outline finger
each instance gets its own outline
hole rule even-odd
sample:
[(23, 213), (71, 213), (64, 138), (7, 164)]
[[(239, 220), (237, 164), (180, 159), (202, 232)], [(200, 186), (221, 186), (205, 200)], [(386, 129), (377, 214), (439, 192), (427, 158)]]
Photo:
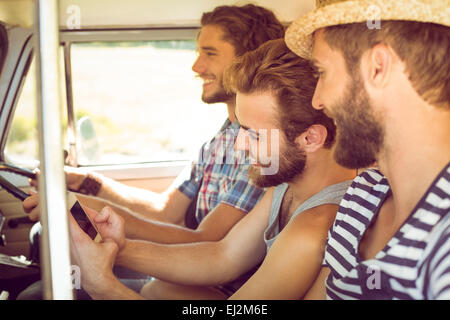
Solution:
[(29, 216), (28, 216), (30, 220), (35, 221), (39, 221), (40, 219), (40, 211), (39, 207), (34, 208), (30, 213), (29, 211)]
[(98, 219), (97, 221), (101, 220), (101, 222), (107, 222), (113, 226), (117, 226), (121, 224), (123, 220), (123, 218), (114, 211), (111, 207), (107, 206), (105, 206), (101, 211), (99, 214)]
[(97, 221), (98, 218), (100, 214), (95, 210), (83, 205), (82, 206), (83, 210), (85, 211), (88, 216), (92, 221), (100, 223), (102, 221)]
[(35, 208), (39, 205), (39, 195), (38, 193), (34, 193), (25, 199), (22, 203), (25, 212), (29, 213)]
[(34, 188), (38, 189), (39, 183), (38, 184), (38, 179), (29, 179), (29, 182), (30, 186), (34, 187)]
[(30, 179), (29, 180), (30, 185), (36, 188), (37, 190), (38, 186), (38, 179), (40, 174), (40, 170), (37, 168), (36, 167), (33, 171), (35, 175), (35, 177)]
[(97, 223), (106, 223), (111, 224), (112, 222), (112, 220), (110, 220), (115, 218), (112, 216), (111, 210), (108, 210), (109, 207), (104, 207), (93, 219), (94, 222)]

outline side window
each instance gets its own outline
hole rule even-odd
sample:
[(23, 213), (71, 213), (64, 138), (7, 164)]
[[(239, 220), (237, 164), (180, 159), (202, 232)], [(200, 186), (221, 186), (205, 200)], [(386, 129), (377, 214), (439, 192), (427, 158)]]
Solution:
[(5, 155), (8, 161), (32, 167), (37, 163), (39, 157), (38, 150), (37, 112), (36, 103), (36, 91), (35, 87), (36, 83), (35, 68), (34, 59), (25, 78), (21, 93), (20, 93), (7, 139), (5, 150)]
[[(26, 73), (22, 89), (19, 96), (8, 135), (5, 148), (5, 157), (9, 162), (18, 164), (27, 167), (34, 167), (38, 164), (39, 154), (38, 130), (37, 127), (38, 123), (37, 108), (36, 81), (36, 74), (34, 58), (33, 58), (27, 74)], [(67, 122), (67, 115), (65, 99), (65, 88), (63, 58), (63, 50), (61, 46), (60, 59), (60, 71), (61, 87), (62, 91), (61, 112), (63, 120), (63, 140), (66, 134)]]
[(78, 130), (77, 134), (78, 160), (80, 165), (102, 165), (191, 159), (195, 157), (201, 144), (214, 135), (226, 118), (226, 108), (221, 105), (206, 105), (201, 100), (202, 83), (190, 69), (196, 58), (195, 41), (183, 40), (168, 41), (72, 43), (71, 51), (74, 107)]

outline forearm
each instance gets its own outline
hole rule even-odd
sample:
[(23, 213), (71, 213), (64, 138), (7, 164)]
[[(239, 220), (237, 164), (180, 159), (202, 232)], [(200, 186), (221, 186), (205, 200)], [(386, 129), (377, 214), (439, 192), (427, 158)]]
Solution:
[(122, 284), (116, 277), (112, 276), (105, 280), (100, 285), (92, 289), (86, 289), (87, 293), (95, 300), (140, 300), (145, 299), (134, 291)]
[(206, 238), (206, 234), (201, 232), (200, 230), (194, 230), (176, 225), (142, 219), (137, 217), (127, 216), (125, 218), (125, 227), (126, 237), (130, 239), (149, 241), (162, 244), (190, 243), (211, 240)]
[(128, 238), (144, 240), (165, 244), (186, 243), (209, 241), (221, 241), (229, 232), (247, 213), (237, 208), (221, 203), (220, 203), (203, 219), (198, 227), (194, 230), (184, 227), (178, 225), (163, 223), (135, 218), (127, 217), (123, 217), (126, 222), (126, 232)]
[(101, 176), (102, 184), (97, 196), (114, 204), (128, 209), (130, 211), (144, 218), (153, 219), (159, 221), (165, 221), (164, 210), (167, 200), (167, 196), (164, 194), (159, 194), (151, 191), (129, 186), (104, 176)]
[(234, 259), (229, 259), (220, 242), (206, 242), (191, 244), (165, 245), (136, 240), (127, 240), (125, 246), (119, 253), (116, 260), (116, 264), (126, 267), (139, 272), (153, 276), (161, 280), (185, 285), (208, 286), (224, 283), (233, 280), (246, 270), (240, 270), (239, 265)]

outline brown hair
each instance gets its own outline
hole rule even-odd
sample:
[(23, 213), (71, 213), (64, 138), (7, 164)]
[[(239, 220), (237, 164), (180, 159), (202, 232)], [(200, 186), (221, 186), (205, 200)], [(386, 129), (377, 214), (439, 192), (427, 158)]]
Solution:
[(310, 62), (296, 55), (288, 49), (283, 39), (277, 39), (265, 43), (256, 50), (247, 53), (241, 57), (225, 72), (224, 85), (227, 90), (247, 94), (258, 92), (268, 91), (274, 94), (279, 109), (278, 114), (278, 122), (288, 141), (292, 142), (309, 127), (314, 124), (323, 124), (327, 130), (327, 137), (323, 147), (330, 148), (335, 140), (336, 128), (333, 121), (320, 110), (313, 109), (312, 100), (317, 82), (314, 76), (314, 70)]
[(249, 4), (244, 6), (221, 6), (217, 7), (212, 11), (203, 14), (201, 20), (201, 26), (212, 25), (217, 25), (221, 27), (224, 33), (224, 40), (229, 42), (234, 46), (236, 55), (239, 56), (247, 52), (255, 49), (268, 40), (281, 38), (284, 36), (285, 28), (275, 16), (273, 12), (257, 5)]
[(391, 47), (405, 64), (411, 83), (418, 94), (426, 101), (434, 105), (449, 108), (450, 94), (450, 60), (448, 56), (450, 49), (450, 28), (438, 24), (407, 21), (393, 21), (388, 20), (382, 21), (381, 29), (368, 29), (365, 23), (356, 23), (325, 27), (324, 39), (331, 48), (340, 50), (343, 54), (346, 62), (347, 68), (351, 74), (355, 74), (363, 52), (379, 43), (384, 43)]

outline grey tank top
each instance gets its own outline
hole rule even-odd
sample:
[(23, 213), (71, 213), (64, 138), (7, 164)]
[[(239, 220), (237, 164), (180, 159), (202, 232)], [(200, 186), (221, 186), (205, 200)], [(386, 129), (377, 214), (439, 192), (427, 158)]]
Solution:
[[(325, 188), (308, 199), (299, 205), (290, 219), (292, 219), (304, 211), (325, 204), (334, 204), (339, 205), (341, 200), (352, 182), (352, 180), (348, 180)], [(268, 227), (267, 227), (264, 233), (264, 240), (266, 241), (267, 253), (280, 232), (279, 218), (282, 201), (288, 188), (288, 183), (284, 183), (274, 188)]]

